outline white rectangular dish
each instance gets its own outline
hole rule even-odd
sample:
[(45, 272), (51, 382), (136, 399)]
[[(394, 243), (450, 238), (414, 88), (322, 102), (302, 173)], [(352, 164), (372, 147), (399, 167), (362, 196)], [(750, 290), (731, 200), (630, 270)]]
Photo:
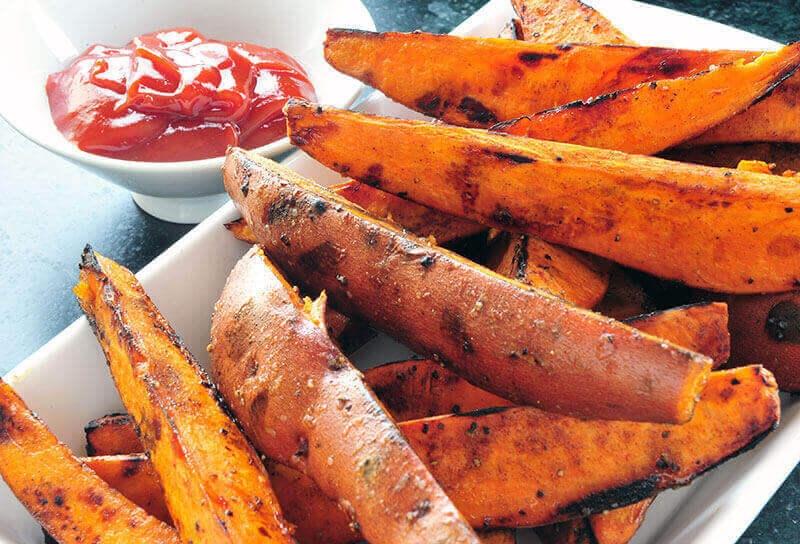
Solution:
[[(780, 428), (765, 439), (756, 449), (722, 465), (687, 488), (660, 494), (636, 538), (635, 543), (735, 542), (774, 493), (800, 459), (800, 403), (784, 398), (783, 417)], [(5, 377), (60, 438), (81, 455), (84, 448), (83, 425), (91, 419), (122, 408), (100, 350), (85, 319), (79, 319)], [(206, 363), (211, 310), (231, 267), (247, 248), (224, 229), (223, 224), (238, 215), (229, 203), (137, 274), (150, 295), (201, 362)], [(596, 0), (591, 2), (632, 38), (651, 45), (697, 48), (772, 49), (775, 43), (726, 26), (679, 13), (626, 0)], [(0, 482), (0, 544), (41, 543), (41, 530), (4, 485)], [(496, 36), (511, 15), (509, 0), (492, 0), (453, 32), (462, 35)], [(366, 364), (398, 359), (408, 355), (408, 350), (383, 338), (372, 342), (358, 353), (357, 362)], [(300, 152), (287, 159), (287, 163), (300, 173), (326, 184), (340, 177), (320, 166)], [(415, 115), (375, 92), (359, 109), (407, 117)], [(624, 451), (619, 460), (624, 464)]]

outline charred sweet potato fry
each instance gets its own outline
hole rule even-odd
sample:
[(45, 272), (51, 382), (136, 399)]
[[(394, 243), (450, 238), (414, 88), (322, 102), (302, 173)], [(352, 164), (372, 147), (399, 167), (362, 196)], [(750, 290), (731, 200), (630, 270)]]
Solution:
[[(328, 496), (337, 498), (354, 516), (367, 540), (376, 544), (383, 542), (477, 542), (477, 537), (408, 444), (358, 372), (328, 337), (324, 324), (325, 295), (312, 304), (303, 302), (258, 247), (253, 247), (233, 269), (215, 309), (212, 321), (210, 352), (216, 381), (242, 426), (263, 454), (308, 474)], [(256, 194), (264, 192), (255, 175), (249, 193)], [(315, 216), (326, 211), (327, 204), (317, 199)], [(244, 214), (258, 236), (263, 227), (257, 227), (248, 213)], [(274, 205), (272, 214), (291, 213)]]
[(669, 160), (700, 164), (719, 167), (736, 168), (741, 159), (760, 160), (770, 164), (775, 164), (773, 171), (779, 174), (789, 170), (800, 171), (800, 145), (791, 143), (763, 143), (727, 144), (671, 148), (658, 155)]
[(753, 105), (744, 112), (720, 124), (687, 143), (687, 145), (701, 145), (744, 142), (785, 142), (800, 143), (800, 110), (797, 106), (800, 95), (800, 77), (794, 76), (779, 85), (770, 96)]
[(536, 238), (525, 235), (505, 234), (494, 242), (487, 266), (500, 274), (547, 291), (580, 307), (591, 308), (600, 302), (608, 288), (609, 276), (612, 264), (602, 259), (573, 250), (557, 246)]
[[(138, 445), (141, 444), (132, 420), (129, 414), (109, 414), (88, 423), (84, 429), (86, 440), (86, 453), (90, 456), (123, 454), (142, 451)], [(132, 449), (132, 445), (137, 445), (136, 449)]]
[(399, 103), (428, 115), (462, 126), (487, 127), (499, 122), (557, 107), (563, 104), (636, 86), (640, 83), (689, 76), (708, 69), (711, 64), (722, 65), (741, 59), (752, 61), (760, 52), (679, 50), (652, 47), (593, 45), (560, 45), (533, 43), (515, 40), (472, 38), (421, 33), (406, 34), (394, 32), (377, 33), (358, 30), (330, 29), (325, 44), (325, 57), (334, 68), (380, 90)]
[(492, 129), (510, 134), (649, 155), (686, 141), (743, 111), (766, 96), (796, 71), (800, 62), (800, 42), (786, 47), (774, 53), (766, 53), (751, 62), (739, 61), (711, 68), (688, 77), (654, 81), (585, 100), (581, 100), (498, 124)]
[[(445, 244), (456, 240), (465, 238), (486, 230), (486, 227), (476, 223), (442, 213), (356, 181), (349, 181), (329, 187), (330, 189), (363, 208), (376, 217), (394, 222), (401, 227), (421, 237), (433, 236), (439, 244)], [(237, 239), (253, 244), (257, 243), (251, 229), (242, 218), (224, 225)]]
[(453, 371), (432, 360), (408, 360), (381, 365), (365, 371), (365, 380), (388, 410), (397, 421), (405, 421), (452, 413), (469, 412), (489, 407), (511, 406), (509, 401), (472, 385)]
[(421, 237), (431, 236), (441, 245), (460, 239), (466, 238), (486, 230), (485, 226), (450, 215), (445, 214), (356, 181), (349, 181), (338, 185), (330, 186), (331, 190), (363, 208), (371, 214), (379, 218), (388, 220)]
[[(325, 291), (347, 315), (358, 315), (422, 353), (441, 358), (476, 385), (520, 404), (532, 404), (553, 411), (603, 418), (680, 422), (687, 420), (710, 367), (709, 359), (601, 316), (573, 306), (545, 292), (501, 276), (419, 238), (407, 236), (392, 225), (376, 220), (337, 195), (280, 165), (235, 148), (229, 152), (224, 169), (224, 184), (266, 251), (309, 292)], [(240, 188), (245, 177), (249, 180), (246, 197)]]
[(351, 176), (393, 193), (402, 192), (418, 203), (494, 226), (535, 235), (549, 241), (586, 251), (664, 278), (681, 281), (692, 286), (733, 293), (778, 292), (796, 288), (800, 273), (800, 212), (800, 186), (795, 179), (671, 162), (662, 159), (525, 138), (515, 138), (479, 130), (373, 116), (317, 107), (296, 100), (287, 106), (290, 134), (293, 142), (326, 166), (346, 169)]
[(631, 540), (644, 520), (647, 510), (652, 502), (652, 498), (625, 507), (590, 516), (588, 520), (592, 532), (598, 544), (625, 544)]
[(146, 452), (137, 433), (135, 423), (129, 414), (110, 414), (91, 421), (84, 427), (87, 445), (86, 446), (87, 453), (90, 457), (101, 456), (112, 456)]
[[(141, 507), (148, 513), (166, 523), (171, 524), (171, 518), (167, 509), (160, 480), (146, 454), (140, 453), (106, 454), (82, 458), (81, 462), (90, 468), (103, 480), (131, 501)], [(108, 425), (109, 434), (125, 434), (125, 428), (119, 425), (122, 419)], [(127, 417), (127, 428), (132, 431), (134, 427), (131, 419)], [(141, 443), (131, 443), (139, 447), (129, 452), (142, 452)], [(116, 444), (124, 444), (120, 438)]]
[[(82, 258), (80, 280), (75, 289), (80, 305), (88, 317), (106, 357), (122, 401), (136, 422), (142, 439), (166, 492), (166, 503), (175, 526), (183, 540), (196, 542), (291, 542), (291, 528), (284, 520), (265, 471), (256, 453), (221, 404), (215, 388), (199, 365), (129, 271), (87, 247)], [(223, 524), (219, 520), (235, 520)]]
[(628, 324), (642, 331), (667, 339), (672, 342), (708, 356), (713, 360), (715, 368), (728, 361), (731, 349), (731, 335), (728, 331), (728, 309), (726, 303), (710, 302), (689, 305), (638, 316), (625, 320)]
[(0, 473), (11, 491), (50, 535), (60, 542), (91, 542), (101, 544), (178, 543), (179, 539), (174, 530), (156, 518), (151, 516), (108, 485), (95, 473), (82, 464), (72, 454), (27, 407), (8, 384), (0, 380)]
[(519, 39), (544, 43), (590, 43), (613, 44), (630, 44), (634, 43), (601, 14), (591, 7), (578, 0), (510, 0), (519, 18), (521, 31), (518, 35)]
[[(570, 43), (605, 44), (623, 43), (637, 45), (632, 40), (617, 41), (617, 37), (624, 35), (594, 9), (577, 0), (512, 0), (518, 13), (526, 12), (535, 16), (518, 21), (516, 38), (541, 43)], [(797, 104), (800, 93), (800, 76), (795, 76), (784, 82), (774, 90), (774, 96), (758, 102), (743, 112), (717, 125), (692, 141), (691, 145), (725, 142), (751, 142), (756, 148), (763, 145), (756, 142), (797, 142), (800, 135)], [(755, 156), (745, 147), (736, 159), (726, 164), (709, 164), (716, 166), (735, 166), (739, 159)], [(706, 164), (702, 157), (708, 146), (704, 146), (698, 153), (699, 160), (689, 161)], [(568, 25), (560, 23), (569, 21)]]
[[(425, 452), (425, 460), (467, 519), (492, 526), (540, 525), (566, 518), (590, 514), (640, 501), (665, 488), (688, 483), (692, 478), (754, 443), (773, 428), (779, 419), (779, 399), (772, 375), (758, 365), (713, 373), (691, 420), (678, 426), (628, 422), (582, 420), (547, 413), (531, 408), (507, 408), (407, 422), (401, 425), (404, 434), (417, 451)], [(493, 493), (483, 493), (487, 481), (493, 481)], [(618, 455), (623, 449), (626, 453), (624, 465), (620, 465)], [(592, 459), (592, 463), (574, 463), (575, 459)]]

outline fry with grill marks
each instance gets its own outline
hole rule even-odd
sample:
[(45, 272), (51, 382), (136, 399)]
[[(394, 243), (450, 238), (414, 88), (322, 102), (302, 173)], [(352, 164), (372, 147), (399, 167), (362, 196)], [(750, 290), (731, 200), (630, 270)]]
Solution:
[(772, 175), (678, 163), (656, 158), (527, 138), (512, 137), (479, 130), (379, 117), (318, 107), (302, 102), (290, 102), (287, 109), (291, 140), (324, 165), (348, 170), (348, 175), (393, 193), (402, 192), (412, 201), (496, 227), (536, 235), (548, 241), (580, 249), (663, 278), (681, 281), (691, 286), (732, 293), (778, 292), (795, 289), (800, 282), (800, 215), (800, 185), (795, 180)]
[(182, 539), (196, 543), (292, 542), (291, 528), (285, 521), (258, 456), (221, 404), (214, 386), (131, 273), (122, 266), (96, 253), (88, 245), (82, 257), (80, 279), (74, 290), (104, 352), (122, 401), (136, 422), (143, 442), (164, 487), (169, 513)]
[(574, 102), (498, 124), (492, 130), (517, 135), (640, 154), (653, 154), (691, 139), (759, 102), (796, 72), (800, 59), (800, 42), (773, 53), (766, 53), (751, 62), (738, 61), (714, 67), (686, 78), (667, 79), (640, 84), (634, 87)]
[[(355, 315), (388, 332), (417, 351), (441, 358), (474, 384), (520, 404), (532, 404), (545, 409), (590, 417), (673, 422), (687, 421), (710, 368), (711, 360), (615, 321), (575, 307), (550, 294), (496, 274), (453, 253), (403, 233), (390, 224), (376, 220), (337, 195), (275, 163), (235, 148), (229, 152), (224, 169), (224, 184), (266, 251), (288, 273), (302, 281), (307, 293), (324, 290), (347, 315)], [(247, 196), (239, 189), (245, 177), (249, 182)]]

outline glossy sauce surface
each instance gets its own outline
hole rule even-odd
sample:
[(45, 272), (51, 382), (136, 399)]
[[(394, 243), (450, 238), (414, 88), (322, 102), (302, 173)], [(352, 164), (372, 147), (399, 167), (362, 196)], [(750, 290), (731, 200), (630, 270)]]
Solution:
[(208, 39), (192, 28), (175, 28), (137, 36), (122, 49), (93, 44), (64, 70), (50, 75), (46, 87), (53, 120), (62, 134), (84, 151), (119, 159), (162, 162), (200, 159), (221, 156), (229, 145), (253, 149), (285, 136), (285, 120), (281, 109), (288, 98), (297, 97), (315, 100), (315, 91), (301, 65), (282, 51), (242, 42), (227, 42)]

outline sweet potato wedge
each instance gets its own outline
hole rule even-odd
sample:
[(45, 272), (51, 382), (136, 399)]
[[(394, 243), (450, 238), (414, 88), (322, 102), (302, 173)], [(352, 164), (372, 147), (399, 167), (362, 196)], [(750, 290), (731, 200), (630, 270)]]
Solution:
[(793, 44), (773, 53), (766, 53), (746, 64), (743, 60), (710, 68), (689, 77), (654, 81), (585, 100), (580, 100), (495, 125), (492, 130), (516, 135), (647, 155), (656, 153), (690, 139), (743, 111), (769, 94), (779, 85), (795, 73), (800, 63), (800, 44)]
[(145, 451), (141, 446), (136, 446), (136, 449), (132, 449), (132, 445), (141, 444), (130, 414), (110, 414), (91, 421), (84, 428), (86, 439), (86, 451), (88, 456), (106, 456)]
[(371, 214), (379, 218), (388, 220), (421, 237), (432, 236), (436, 241), (440, 245), (471, 236), (486, 230), (485, 226), (450, 215), (445, 214), (356, 181), (349, 181), (337, 185), (331, 186), (331, 190), (363, 208)]
[(625, 544), (631, 540), (644, 520), (647, 510), (652, 502), (652, 498), (625, 507), (590, 516), (588, 520), (591, 530), (598, 544)]
[[(81, 462), (90, 468), (104, 481), (134, 503), (151, 515), (168, 524), (172, 523), (166, 504), (159, 478), (145, 453), (128, 453), (126, 454), (107, 454), (82, 458)], [(109, 434), (126, 435), (126, 428), (119, 425), (122, 420), (118, 420), (109, 426)], [(142, 452), (141, 444), (138, 440), (130, 444), (140, 446), (130, 452)], [(135, 429), (131, 419), (127, 416), (127, 429)], [(116, 443), (122, 445), (122, 437)]]
[(707, 69), (712, 64), (726, 64), (742, 58), (749, 61), (758, 56), (759, 52), (682, 50), (651, 47), (592, 45), (560, 45), (531, 43), (515, 40), (472, 38), (422, 33), (407, 34), (394, 32), (377, 33), (358, 30), (330, 29), (325, 44), (325, 58), (334, 68), (384, 92), (387, 96), (408, 107), (456, 125), (475, 127), (488, 127), (499, 122), (538, 112), (571, 102), (635, 86), (644, 82), (688, 76)]
[(29, 409), (9, 385), (0, 379), (0, 473), (10, 489), (47, 532), (61, 542), (85, 542), (117, 544), (160, 543), (178, 544), (179, 540), (174, 530), (156, 518), (151, 516), (108, 485), (95, 473), (82, 464), (72, 454)]
[[(433, 236), (439, 244), (445, 244), (456, 240), (466, 238), (487, 229), (482, 225), (456, 217), (448, 215), (382, 191), (356, 181), (349, 181), (329, 187), (334, 191), (363, 208), (371, 214), (379, 218), (391, 221), (421, 237)], [(257, 243), (251, 229), (242, 218), (224, 226), (238, 239), (248, 243)]]
[[(503, 277), (424, 240), (405, 235), (390, 224), (376, 220), (342, 198), (282, 166), (239, 149), (230, 150), (224, 168), (224, 185), (266, 250), (292, 277), (302, 281), (307, 292), (325, 291), (346, 314), (359, 316), (420, 352), (441, 358), (474, 384), (519, 404), (531, 404), (550, 410), (593, 417), (672, 422), (687, 421), (697, 394), (702, 389), (711, 363), (709, 359), (599, 315), (575, 307), (547, 293)], [(247, 196), (241, 190), (243, 178), (249, 179)]]
[[(408, 444), (358, 372), (328, 337), (324, 324), (325, 296), (305, 304), (258, 247), (252, 248), (233, 269), (214, 310), (209, 349), (217, 384), (246, 433), (263, 454), (308, 474), (326, 495), (336, 498), (356, 519), (366, 539), (373, 543), (406, 542), (477, 542), (477, 537)], [(255, 195), (263, 192), (256, 174), (248, 194)], [(258, 237), (261, 229), (246, 212), (245, 216)], [(318, 199), (315, 214), (324, 212), (327, 205)], [(291, 213), (273, 206), (272, 214)]]
[(731, 351), (731, 335), (728, 330), (728, 305), (717, 302), (706, 302), (679, 307), (638, 316), (625, 320), (628, 324), (642, 331), (667, 339), (672, 342), (708, 356), (713, 360), (715, 368), (727, 362)]
[(591, 7), (578, 0), (511, 0), (512, 5), (519, 18), (521, 31), (519, 39), (544, 43), (592, 43), (615, 44), (634, 44), (631, 40), (607, 19)]
[(512, 235), (506, 233), (493, 243), (487, 266), (498, 273), (549, 292), (580, 307), (591, 308), (601, 301), (608, 287), (610, 273), (612, 264), (602, 259), (566, 248), (560, 247), (526, 235)]
[[(214, 386), (131, 273), (120, 265), (96, 253), (88, 245), (82, 257), (80, 279), (74, 291), (105, 353), (113, 377), (123, 403), (136, 422), (142, 441), (150, 456), (166, 492), (166, 503), (175, 526), (183, 540), (198, 542), (291, 542), (291, 528), (284, 520), (265, 471), (256, 453), (221, 404)], [(236, 523), (220, 523), (231, 517)]]
[[(668, 487), (686, 484), (694, 477), (755, 443), (778, 423), (779, 401), (774, 381), (770, 373), (757, 365), (713, 372), (691, 421), (680, 426), (629, 422), (591, 421), (556, 415), (525, 407), (498, 407), (457, 415), (428, 418), (399, 423), (399, 428), (475, 527), (521, 527), (552, 523), (568, 518), (593, 514), (645, 499)], [(620, 450), (625, 452), (625, 464), (619, 462)], [(494, 490), (491, 494), (478, 492), (488, 486)]]
[(800, 185), (794, 180), (776, 176), (671, 162), (661, 159), (531, 139), (511, 137), (474, 129), (436, 125), (418, 121), (398, 120), (318, 107), (297, 101), (287, 104), (291, 140), (323, 164), (347, 170), (351, 176), (393, 193), (402, 192), (419, 203), (496, 227), (528, 233), (551, 242), (577, 248), (661, 277), (712, 290), (735, 293), (778, 292), (797, 288), (800, 277), (800, 212)]
[(471, 384), (451, 370), (434, 361), (425, 359), (403, 361), (384, 364), (365, 371), (365, 380), (387, 409), (397, 421), (405, 421), (453, 413), (458, 414), (490, 407), (511, 406), (509, 401), (479, 388)]
[[(591, 43), (595, 44), (622, 43), (637, 45), (629, 39), (619, 42), (614, 40), (623, 34), (594, 9), (577, 0), (512, 0), (512, 4), (527, 4), (526, 11), (535, 15), (516, 25), (519, 30), (514, 37), (528, 41), (544, 43)], [(789, 79), (776, 88), (773, 96), (722, 122), (691, 141), (692, 146), (723, 142), (797, 142), (800, 135), (797, 104), (800, 93), (800, 75)], [(729, 164), (712, 164), (716, 166), (734, 166), (739, 159), (754, 156), (745, 149), (744, 153)], [(569, 21), (569, 25), (562, 25), (562, 21)], [(703, 160), (691, 161), (706, 164)], [(522, 13), (521, 8), (517, 6), (517, 12)]]
[(776, 88), (771, 96), (755, 104), (742, 113), (720, 124), (687, 143), (687, 145), (701, 145), (744, 142), (785, 142), (800, 143), (800, 109), (797, 105), (800, 98), (800, 77), (795, 76), (788, 79)]
[[(572, 517), (590, 514), (640, 501), (667, 487), (685, 484), (695, 476), (758, 440), (777, 423), (779, 416), (779, 399), (772, 375), (758, 365), (713, 373), (690, 422), (677, 426), (615, 421), (590, 421), (554, 415), (531, 408), (507, 408), (407, 422), (401, 425), (404, 434), (417, 451), (423, 452), (434, 473), (467, 518), (474, 523), (484, 522), (489, 526), (534, 526)], [(493, 482), (492, 494), (484, 493), (488, 480)], [(625, 451), (625, 464), (619, 464), (620, 451)], [(592, 463), (575, 463), (574, 459), (592, 459)]]
[(733, 144), (726, 144), (686, 147), (676, 147), (664, 151), (658, 155), (669, 160), (700, 164), (719, 167), (736, 168), (741, 159), (759, 160), (775, 165), (773, 172), (780, 174), (788, 170), (800, 171), (800, 145), (791, 143), (768, 143)]

